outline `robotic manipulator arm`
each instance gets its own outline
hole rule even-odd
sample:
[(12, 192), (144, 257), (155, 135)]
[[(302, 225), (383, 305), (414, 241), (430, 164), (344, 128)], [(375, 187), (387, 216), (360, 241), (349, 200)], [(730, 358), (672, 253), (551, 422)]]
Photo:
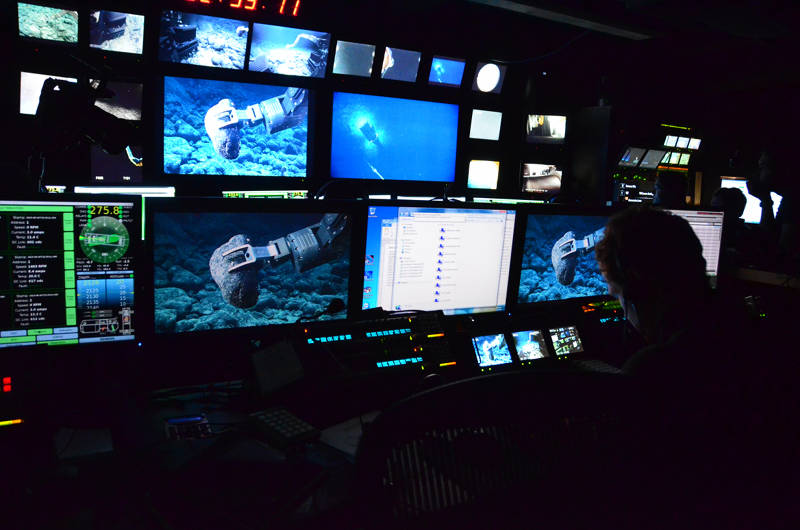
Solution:
[(274, 266), (291, 259), (297, 273), (302, 273), (335, 259), (340, 252), (336, 241), (346, 230), (349, 220), (346, 214), (328, 213), (323, 215), (320, 222), (301, 229), (275, 240), (270, 241), (264, 246), (253, 246), (247, 236), (240, 234), (234, 236), (227, 242), (215, 250), (210, 261), (211, 276), (220, 289), (225, 300), (235, 306), (245, 308), (253, 306), (257, 302), (259, 289), (257, 276), (262, 260)]
[(551, 252), (551, 257), (554, 270), (559, 283), (563, 285), (567, 285), (571, 284), (574, 278), (578, 256), (586, 255), (593, 251), (596, 244), (603, 238), (604, 232), (604, 226), (582, 238), (576, 238), (574, 232), (570, 231), (566, 232), (553, 246)]

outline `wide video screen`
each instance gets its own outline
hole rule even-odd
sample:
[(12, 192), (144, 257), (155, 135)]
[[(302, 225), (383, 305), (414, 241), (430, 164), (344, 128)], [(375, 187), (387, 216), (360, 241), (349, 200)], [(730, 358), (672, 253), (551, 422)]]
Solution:
[(242, 70), (244, 66), (248, 29), (248, 23), (243, 21), (182, 12), (171, 10), (167, 10), (162, 13), (159, 40), (158, 58), (162, 61), (202, 66)]
[(26, 3), (18, 2), (18, 30), (21, 37), (33, 38), (68, 43), (78, 43), (78, 11), (68, 10)]
[(502, 333), (491, 335), (473, 337), (472, 342), (477, 361), (480, 367), (508, 364), (512, 363), (511, 354), (505, 337)]
[(315, 77), (320, 78), (325, 76), (331, 37), (329, 33), (286, 27), (256, 23), (253, 27), (253, 34), (248, 65), (248, 69), (252, 71), (307, 77)]
[(563, 143), (565, 139), (567, 116), (549, 115), (538, 115), (530, 114), (527, 119), (526, 126), (527, 142), (532, 143), (539, 143), (554, 144)]
[(531, 303), (607, 294), (607, 285), (601, 273), (594, 254), (594, 246), (602, 237), (608, 218), (603, 216), (558, 215), (530, 214), (528, 218), (524, 244), (518, 298), (518, 303)]
[(117, 52), (137, 54), (142, 54), (145, 16), (113, 11), (99, 10), (89, 13), (90, 39), (89, 43), (90, 47)]
[(455, 177), (455, 166), (458, 130), (459, 105), (425, 101), (340, 92), (334, 92), (333, 99), (331, 141), (331, 178), (452, 182)]
[[(308, 116), (308, 90), (288, 87), (188, 78), (164, 77), (164, 172), (172, 174), (243, 175), (286, 177), (305, 177), (307, 173)], [(281, 106), (279, 97), (289, 93), (294, 94), (294, 109), (285, 115), (286, 106)]]

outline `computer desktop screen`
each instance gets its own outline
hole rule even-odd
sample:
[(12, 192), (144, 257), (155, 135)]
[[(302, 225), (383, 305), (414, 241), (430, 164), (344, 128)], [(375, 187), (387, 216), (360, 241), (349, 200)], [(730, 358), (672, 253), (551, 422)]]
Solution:
[(116, 198), (104, 197), (97, 200), (76, 200), (63, 196), (53, 200), (16, 201), (0, 200), (0, 326), (0, 348), (19, 346), (84, 344), (135, 340), (136, 336), (134, 285), (142, 265), (139, 254), (141, 198), (135, 197)]
[(522, 304), (601, 295), (607, 294), (607, 286), (594, 255), (594, 245), (601, 239), (608, 217), (603, 216), (537, 214), (528, 214), (521, 266), (518, 296), (518, 303)]
[(516, 211), (504, 210), (403, 206), (370, 206), (368, 211), (362, 309), (381, 307), (386, 310), (441, 310), (447, 314), (499, 311), (505, 308)]
[(330, 172), (332, 178), (450, 182), (454, 181), (458, 130), (459, 105), (445, 103), (341, 92), (334, 92), (333, 97), (331, 140), (331, 163)]
[[(760, 200), (748, 192), (747, 183), (745, 179), (736, 179), (721, 177), (721, 188), (735, 188), (740, 190), (746, 197), (746, 203), (744, 211), (741, 217), (746, 223), (753, 223), (758, 224), (761, 220), (761, 207)], [(782, 196), (774, 192), (771, 192), (771, 198), (773, 202), (773, 215), (776, 216), (782, 200)]]
[(346, 318), (350, 278), (352, 219), (351, 208), (334, 204), (303, 206), (292, 200), (246, 201), (231, 199), (186, 200), (175, 199), (148, 199), (148, 240), (153, 248), (154, 308), (155, 333), (160, 335), (207, 331), (216, 331)]
[(712, 279), (712, 284), (717, 279), (723, 223), (723, 213), (715, 211), (685, 210), (681, 210), (673, 209), (668, 211), (687, 220), (701, 243), (703, 256), (706, 262), (706, 273), (708, 277)]

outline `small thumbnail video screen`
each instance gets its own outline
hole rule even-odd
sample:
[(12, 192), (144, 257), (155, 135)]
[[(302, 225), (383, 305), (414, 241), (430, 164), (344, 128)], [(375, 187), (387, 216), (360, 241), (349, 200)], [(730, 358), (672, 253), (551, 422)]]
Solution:
[(673, 165), (678, 165), (680, 161), (680, 159), (681, 153), (677, 152), (674, 152), (670, 153), (670, 158), (669, 163)]
[(645, 153), (646, 149), (642, 148), (630, 147), (625, 151), (618, 164), (619, 166), (630, 167), (634, 167), (638, 166), (642, 159)]
[(512, 333), (515, 344), (516, 351), (520, 361), (529, 361), (544, 358), (549, 356), (544, 336), (540, 330), (531, 330), (529, 331), (520, 331)]
[(478, 63), (476, 73), (472, 88), (473, 90), (488, 93), (500, 93), (502, 88), (503, 83), (506, 70), (506, 66), (492, 63)]
[(582, 343), (575, 326), (569, 326), (549, 330), (550, 335), (556, 355), (560, 356), (574, 353), (578, 353), (583, 351)]
[(566, 126), (566, 116), (548, 115), (536, 115), (530, 114), (526, 123), (527, 143), (563, 143), (565, 138)]
[(367, 77), (371, 76), (375, 52), (375, 45), (341, 41), (337, 41), (333, 67), (333, 74), (340, 74)]
[(77, 84), (77, 78), (66, 77), (26, 72), (21, 72), (20, 81), (20, 113), (31, 115), (35, 115), (37, 111), (42, 88), (46, 79), (51, 78), (65, 81)]
[(473, 189), (489, 189), (493, 190), (497, 188), (500, 161), (478, 160), (471, 160), (469, 164), (468, 173), (468, 188)]
[[(153, 224), (155, 301), (155, 332), (163, 334), (250, 327), (345, 318), (349, 283), (351, 218), (344, 213), (281, 213), (155, 212)], [(337, 313), (329, 314), (329, 307), (341, 307)], [(331, 238), (326, 242), (319, 241), (322, 233)]]
[(502, 112), (473, 109), (469, 135), (470, 139), (498, 140), (499, 138), (502, 120)]
[(248, 68), (250, 71), (263, 72), (278, 74), (320, 78), (325, 76), (328, 58), (331, 37), (329, 33), (279, 26), (254, 23), (253, 32)]
[(333, 98), (331, 140), (331, 178), (338, 178), (450, 182), (454, 181), (458, 128), (459, 105), (434, 102), (340, 92), (334, 92)]
[(89, 43), (90, 47), (111, 51), (136, 54), (142, 54), (143, 46), (143, 38), (145, 17), (141, 15), (111, 11), (100, 10), (89, 13), (90, 39)]
[(651, 149), (647, 151), (647, 152), (641, 162), (640, 167), (647, 169), (653, 169), (657, 168), (660, 162), (666, 153), (664, 150)]
[(561, 188), (562, 172), (556, 165), (550, 164), (524, 163), (522, 166), (522, 192), (545, 194), (554, 194), (559, 192)]
[[(99, 98), (95, 101), (95, 106), (109, 113), (118, 118), (133, 121), (138, 121), (142, 119), (142, 107), (143, 85), (140, 83), (110, 82), (106, 85), (106, 89), (112, 93), (109, 97)], [(98, 82), (97, 80), (90, 80), (90, 84)]]
[(676, 147), (679, 148), (684, 149), (688, 147), (689, 142), (690, 138), (686, 137), (679, 137), (676, 143)]
[(162, 13), (159, 40), (159, 60), (163, 61), (203, 66), (243, 70), (248, 29), (248, 23), (243, 21), (182, 12), (171, 10), (167, 10)]
[[(188, 78), (164, 77), (164, 171), (171, 174), (248, 175), (271, 177), (305, 177), (307, 169), (308, 105), (308, 90), (288, 87)], [(292, 93), (294, 109), (287, 115), (269, 115), (277, 109), (286, 110), (279, 97)], [(247, 111), (248, 119), (238, 118)]]
[(665, 140), (663, 145), (667, 147), (675, 147), (679, 137), (668, 135), (665, 138)]
[(68, 43), (78, 43), (78, 11), (67, 10), (26, 3), (18, 2), (18, 26), (19, 36)]
[(90, 158), (92, 178), (92, 183), (100, 185), (131, 184), (140, 184), (143, 180), (143, 161), (141, 136), (141, 129), (137, 126), (139, 142), (130, 145), (117, 154), (108, 153), (98, 146), (94, 145), (90, 147)]
[(434, 57), (432, 61), (429, 77), (429, 83), (459, 87), (461, 83), (465, 66), (465, 62), (461, 60), (438, 57)]
[(694, 150), (700, 149), (701, 139), (691, 138), (688, 144), (688, 148)]
[(510, 350), (503, 334), (498, 334), (475, 337), (471, 338), (479, 367), (484, 367), (496, 365), (510, 364), (512, 362)]
[(594, 254), (594, 246), (602, 237), (608, 218), (603, 216), (556, 215), (537, 214), (529, 214), (523, 250), (518, 298), (519, 303), (530, 303), (602, 295), (607, 293), (607, 285), (601, 273)]
[(387, 46), (385, 51), (381, 69), (381, 78), (409, 82), (415, 82), (417, 78), (419, 66), (421, 58), (421, 52), (407, 50), (396, 48), (391, 48)]
[(688, 153), (681, 153), (680, 159), (679, 161), (679, 165), (683, 165), (685, 166), (689, 164), (690, 156), (692, 156)]

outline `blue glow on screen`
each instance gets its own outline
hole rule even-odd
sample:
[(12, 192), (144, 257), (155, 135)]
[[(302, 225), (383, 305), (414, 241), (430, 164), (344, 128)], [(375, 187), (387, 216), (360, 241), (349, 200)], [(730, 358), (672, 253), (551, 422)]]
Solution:
[(334, 92), (333, 100), (331, 142), (331, 178), (450, 182), (454, 181), (459, 106), (452, 104), (338, 92)]
[(446, 59), (438, 57), (433, 58), (429, 78), (430, 83), (454, 86), (460, 86), (465, 68), (465, 61)]

